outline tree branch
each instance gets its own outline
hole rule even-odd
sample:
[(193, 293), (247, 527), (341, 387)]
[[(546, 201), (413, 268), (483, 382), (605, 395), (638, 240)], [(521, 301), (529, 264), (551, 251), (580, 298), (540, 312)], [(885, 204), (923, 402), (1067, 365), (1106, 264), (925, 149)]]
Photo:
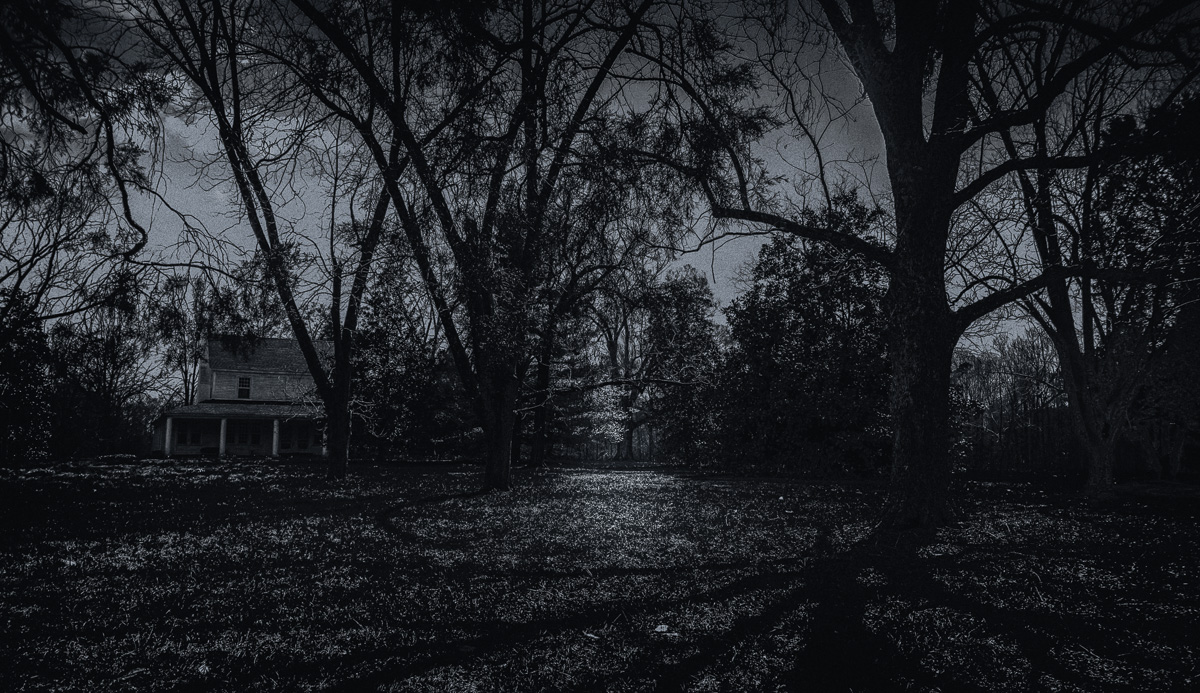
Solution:
[(775, 214), (754, 210), (714, 206), (712, 212), (714, 217), (720, 219), (732, 219), (770, 226), (777, 230), (803, 238), (828, 243), (837, 247), (859, 253), (869, 260), (889, 268), (895, 260), (892, 251), (869, 240), (825, 227), (804, 224)]

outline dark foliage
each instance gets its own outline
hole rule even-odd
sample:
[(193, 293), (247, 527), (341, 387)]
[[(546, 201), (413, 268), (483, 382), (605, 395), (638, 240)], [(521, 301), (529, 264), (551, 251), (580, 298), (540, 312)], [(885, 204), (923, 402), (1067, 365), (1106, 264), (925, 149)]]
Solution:
[(56, 458), (139, 452), (147, 448), (151, 422), (160, 405), (154, 396), (159, 375), (150, 360), (152, 341), (130, 308), (114, 307), (88, 313), (71, 322), (59, 322), (50, 330), (49, 347), (52, 381), (49, 450)]
[(17, 464), (32, 456), (45, 451), (49, 436), (48, 423), (50, 417), (49, 380), (46, 338), (41, 322), (36, 320), (28, 299), (23, 296), (4, 296), (5, 291), (0, 289), (0, 302), (9, 307), (5, 320), (0, 321), (0, 464)]
[[(1194, 428), (1200, 403), (1195, 386), (1199, 353), (1194, 334), (1200, 314), (1200, 233), (1200, 136), (1195, 125), (1200, 116), (1200, 95), (1190, 93), (1173, 104), (1151, 110), (1140, 125), (1131, 117), (1118, 119), (1108, 128), (1107, 137), (1112, 145), (1149, 146), (1149, 155), (1126, 157), (1102, 168), (1095, 212), (1101, 232), (1087, 241), (1099, 266), (1132, 267), (1141, 275), (1135, 282), (1101, 284), (1095, 289), (1099, 332), (1096, 361), (1122, 361), (1143, 367), (1144, 373), (1127, 378), (1137, 390), (1132, 407), (1132, 424), (1164, 424)], [(1097, 367), (1099, 377), (1112, 376), (1123, 364)]]
[(469, 405), (448, 355), (443, 353), (427, 354), (411, 341), (397, 340), (395, 335), (380, 332), (369, 325), (357, 337), (355, 366), (356, 398), (353, 406), (355, 417), (352, 441), (352, 454), (359, 456), (453, 459), (476, 457), (481, 453), (480, 441)]
[(659, 452), (665, 459), (693, 463), (704, 463), (712, 458), (717, 440), (713, 434), (719, 427), (722, 414), (714, 405), (714, 388), (720, 367), (720, 347), (714, 318), (716, 305), (705, 277), (691, 266), (669, 272), (664, 280), (647, 292), (644, 301), (649, 318), (645, 340), (649, 354), (645, 377), (655, 383), (649, 393), (647, 408), (651, 424), (659, 435)]
[(727, 458), (738, 463), (758, 463), (807, 474), (878, 472), (885, 461), (890, 432), (887, 423), (887, 366), (881, 305), (885, 288), (882, 271), (855, 254), (777, 234), (762, 249), (747, 278), (747, 290), (727, 310), (731, 344), (722, 378), (722, 436)]
[(974, 474), (1048, 478), (1056, 475), (1082, 480), (1084, 463), (1079, 445), (1073, 434), (1073, 423), (1067, 401), (1060, 367), (1053, 343), (1042, 332), (1031, 329), (1013, 338), (1003, 333), (992, 342), (991, 349), (981, 354), (960, 350), (956, 353), (952, 394), (954, 443), (952, 450), (956, 469)]

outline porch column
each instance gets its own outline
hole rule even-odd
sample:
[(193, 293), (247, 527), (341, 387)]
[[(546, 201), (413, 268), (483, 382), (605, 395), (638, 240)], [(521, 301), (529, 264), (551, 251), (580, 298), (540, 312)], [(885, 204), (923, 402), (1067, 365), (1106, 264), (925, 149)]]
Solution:
[(272, 451), (271, 453), (272, 457), (279, 457), (280, 437), (280, 423), (279, 419), (273, 419), (273, 426)]
[(219, 450), (219, 456), (224, 457), (226, 453), (227, 418), (222, 418), (220, 421)]
[(169, 457), (172, 455), (173, 449), (173, 417), (166, 417), (165, 422), (164, 456)]

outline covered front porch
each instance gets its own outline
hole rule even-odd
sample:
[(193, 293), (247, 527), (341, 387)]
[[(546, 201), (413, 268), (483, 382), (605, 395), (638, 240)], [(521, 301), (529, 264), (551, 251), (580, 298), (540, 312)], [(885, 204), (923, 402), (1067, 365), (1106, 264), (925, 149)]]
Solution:
[(297, 405), (259, 405), (204, 403), (177, 408), (164, 413), (156, 426), (154, 450), (166, 456), (266, 456), (326, 454), (322, 433), (312, 409)]

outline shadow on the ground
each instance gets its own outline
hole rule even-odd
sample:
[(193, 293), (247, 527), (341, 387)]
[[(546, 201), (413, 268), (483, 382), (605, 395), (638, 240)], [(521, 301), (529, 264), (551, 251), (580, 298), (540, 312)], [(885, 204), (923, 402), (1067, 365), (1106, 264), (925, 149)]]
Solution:
[[(1171, 666), (1170, 632), (1189, 633), (1200, 604), (1180, 582), (1178, 595), (1161, 593), (1190, 573), (1199, 549), (1190, 490), (1158, 487), (1096, 507), (1079, 500), (988, 485), (975, 495), (963, 526), (935, 534), (880, 532), (861, 538), (874, 497), (867, 489), (716, 478), (640, 469), (637, 474), (572, 469), (521, 480), (529, 486), (495, 503), (473, 488), (478, 470), (410, 475), (371, 467), (346, 484), (325, 483), (320, 465), (265, 469), (234, 463), (210, 466), (66, 466), (41, 474), (1, 477), (0, 544), (20, 571), (5, 572), (28, 592), (7, 597), (26, 614), (12, 617), (50, 644), (113, 640), (109, 620), (129, 603), (128, 585), (163, 591), (134, 602), (141, 610), (116, 633), (132, 643), (148, 629), (160, 628), (173, 667), (198, 655), (220, 673), (220, 680), (178, 674), (176, 689), (267, 689), (262, 667), (270, 668), (276, 689), (315, 687), (347, 692), (399, 685), (433, 691), (446, 673), (467, 671), (464, 684), (505, 688), (527, 682), (555, 690), (732, 689), (745, 671), (765, 672), (762, 687), (819, 691), (1079, 689), (1086, 690), (1163, 690), (1189, 682), (1188, 661)], [(581, 651), (578, 642), (595, 648), (558, 680), (544, 670), (487, 678), (514, 659), (528, 666), (545, 654), (568, 659)], [(949, 631), (968, 621), (980, 634), (945, 643), (912, 630), (944, 611)], [(293, 635), (286, 628), (318, 630), (349, 644), (316, 651), (278, 645)], [(247, 656), (220, 649), (231, 633), (253, 631), (270, 645)], [(163, 559), (162, 543), (127, 541), (127, 536), (161, 534), (194, 542)], [(1086, 670), (1087, 657), (1125, 669), (1102, 681)], [(647, 531), (604, 534), (616, 517)], [(89, 569), (61, 567), (73, 552), (89, 554)], [(1087, 578), (1054, 569), (1061, 561), (1100, 575)], [(63, 539), (101, 540), (82, 550), (52, 544)], [(1156, 587), (1104, 585), (1127, 575)], [(654, 624), (679, 620), (681, 633), (656, 633)], [(38, 671), (61, 676), (61, 666), (43, 656)], [(93, 591), (89, 601), (62, 597), (82, 585)], [(268, 546), (259, 535), (282, 528), (291, 531)], [(144, 670), (165, 660), (130, 656)], [(211, 548), (232, 539), (243, 542), (232, 552)], [(772, 659), (771, 666), (750, 667), (747, 658)], [(206, 644), (199, 655), (176, 641)], [(1172, 609), (1139, 610), (1156, 599)], [(1095, 591), (1079, 597), (1071, 590), (1086, 583)], [(759, 533), (770, 542), (751, 541), (737, 533)], [(1048, 603), (1016, 600), (1021, 590)], [(653, 550), (621, 552), (640, 541)], [(947, 665), (946, 649), (964, 666)], [(378, 606), (388, 618), (370, 621)]]
[[(739, 618), (723, 631), (687, 640), (686, 654), (678, 658), (663, 656), (669, 645), (643, 647), (639, 655), (627, 662), (622, 672), (597, 674), (579, 679), (574, 691), (602, 690), (622, 681), (629, 683), (653, 681), (659, 691), (686, 691), (703, 671), (719, 661), (733, 661), (744, 639), (770, 632), (809, 604), (817, 605), (808, 615), (809, 628), (801, 651), (773, 652), (795, 662), (780, 682), (790, 690), (851, 691), (895, 690), (897, 677), (929, 681), (928, 674), (884, 636), (867, 630), (864, 620), (865, 609), (879, 595), (858, 580), (864, 569), (909, 562), (916, 559), (916, 551), (928, 541), (927, 535), (872, 535), (841, 551), (820, 540), (809, 558), (756, 564), (749, 573), (717, 588), (691, 592), (678, 599), (653, 598), (613, 601), (558, 617), (513, 623), (499, 621), (473, 624), (476, 636), (454, 639), (450, 628), (441, 636), (435, 623), (410, 624), (417, 629), (433, 628), (425, 644), (384, 648), (313, 666), (361, 673), (346, 675), (332, 691), (372, 690), (470, 659), (499, 655), (552, 632), (563, 630), (585, 630), (678, 607), (720, 603), (759, 591), (776, 595), (755, 612)], [(582, 571), (518, 571), (489, 573), (518, 584), (526, 580), (641, 576), (678, 577), (681, 572), (738, 574), (747, 572), (746, 565), (718, 563), (674, 568), (617, 568)], [(953, 683), (956, 690), (977, 690), (968, 683), (943, 677), (937, 683)], [(888, 571), (894, 579), (900, 577), (900, 569)], [(397, 532), (397, 536), (417, 538), (408, 532)]]

